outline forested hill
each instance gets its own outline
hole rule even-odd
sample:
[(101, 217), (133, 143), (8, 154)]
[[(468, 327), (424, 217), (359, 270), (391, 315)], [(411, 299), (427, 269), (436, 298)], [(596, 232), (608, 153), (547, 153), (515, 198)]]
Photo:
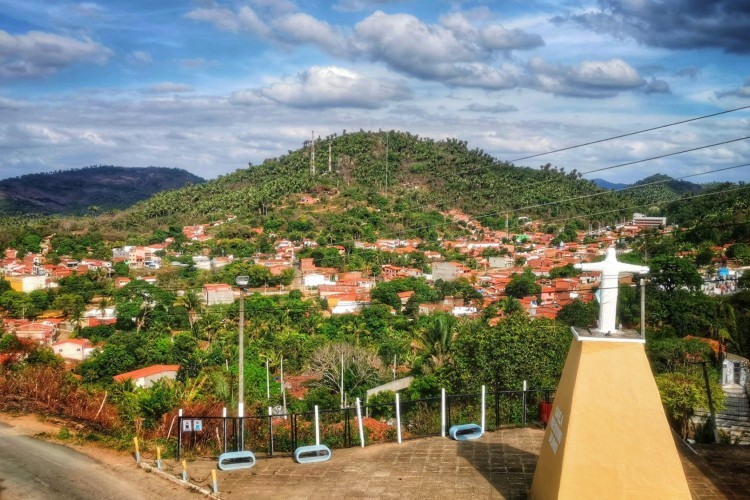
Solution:
[(130, 168), (115, 166), (93, 166), (79, 169), (25, 175), (0, 181), (0, 215), (41, 214), (74, 214), (95, 213), (115, 209), (124, 209), (161, 191), (180, 188), (188, 184), (199, 184), (205, 180), (182, 169), (153, 167), (141, 168)]
[[(159, 194), (133, 207), (111, 221), (111, 226), (125, 231), (151, 224), (152, 228), (222, 219), (231, 213), (248, 225), (266, 225), (269, 219), (278, 219), (282, 230), (288, 228), (288, 222), (302, 220), (306, 232), (329, 231), (332, 241), (348, 238), (360, 238), (413, 228), (433, 228), (442, 221), (439, 213), (455, 208), (478, 217), (488, 227), (504, 227), (506, 214), (512, 221), (520, 216), (543, 217), (550, 220), (606, 211), (622, 206), (622, 196), (599, 188), (573, 171), (566, 173), (548, 165), (541, 169), (517, 167), (497, 160), (480, 150), (468, 148), (466, 142), (453, 139), (437, 141), (402, 132), (367, 132), (361, 131), (315, 140), (315, 174), (311, 169), (311, 144), (307, 143), (297, 150), (206, 183)], [(314, 200), (313, 204), (302, 205), (301, 200), (306, 196)]]

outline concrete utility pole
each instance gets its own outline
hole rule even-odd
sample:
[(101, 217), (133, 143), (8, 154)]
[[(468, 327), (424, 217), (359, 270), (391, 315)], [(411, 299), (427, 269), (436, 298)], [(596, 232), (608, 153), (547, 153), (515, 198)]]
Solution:
[(311, 134), (311, 145), (310, 166), (310, 170), (312, 175), (315, 175), (315, 142), (314, 131), (312, 131)]
[(249, 276), (236, 276), (236, 283), (240, 289), (239, 324), (239, 341), (238, 366), (239, 376), (238, 413), (240, 429), (239, 437), (240, 437), (239, 448), (242, 452), (244, 444), (244, 424), (243, 420), (244, 416), (244, 340), (244, 298), (245, 290), (249, 282)]

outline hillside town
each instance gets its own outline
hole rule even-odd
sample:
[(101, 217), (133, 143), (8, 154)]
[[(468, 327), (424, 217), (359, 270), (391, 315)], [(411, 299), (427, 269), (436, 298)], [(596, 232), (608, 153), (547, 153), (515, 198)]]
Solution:
[[(422, 278), (428, 283), (464, 281), (476, 291), (471, 297), (446, 296), (441, 302), (418, 304), (418, 314), (442, 312), (458, 317), (477, 317), (487, 308), (507, 298), (506, 287), (516, 275), (531, 272), (538, 291), (518, 298), (518, 302), (530, 317), (555, 319), (559, 310), (577, 299), (584, 302), (595, 300), (600, 276), (596, 271), (556, 278), (554, 269), (571, 269), (576, 264), (600, 260), (607, 248), (615, 246), (625, 253), (630, 251), (624, 242), (636, 238), (643, 231), (657, 231), (663, 234), (678, 230), (661, 217), (648, 217), (638, 214), (625, 224), (592, 231), (578, 231), (574, 242), (563, 242), (554, 234), (543, 232), (540, 223), (524, 219), (522, 232), (493, 231), (462, 212), (450, 211), (446, 216), (470, 229), (471, 237), (440, 241), (440, 251), (421, 250), (423, 241), (419, 239), (379, 239), (372, 243), (356, 242), (353, 248), (397, 255), (420, 256), (421, 268), (383, 263), (377, 275), (358, 271), (340, 272), (337, 268), (316, 266), (313, 257), (297, 257), (303, 250), (320, 246), (315, 240), (290, 241), (283, 239), (274, 242), (274, 252), (257, 255), (245, 261), (266, 268), (275, 278), (292, 269), (294, 278), (287, 284), (251, 289), (251, 293), (274, 295), (297, 289), (305, 296), (323, 299), (329, 315), (357, 314), (373, 302), (370, 293), (378, 283), (405, 278)], [(40, 253), (22, 255), (8, 247), (0, 264), (0, 271), (12, 290), (28, 293), (56, 288), (60, 279), (76, 275), (92, 274), (111, 278), (114, 291), (134, 280), (159, 286), (158, 270), (166, 266), (186, 266), (173, 258), (186, 256), (170, 250), (174, 237), (154, 245), (114, 247), (111, 260), (61, 258), (57, 264), (47, 263), (45, 256), (52, 247), (52, 236), (42, 242)], [(2, 318), (4, 331), (50, 346), (57, 354), (70, 361), (80, 361), (90, 356), (96, 347), (86, 339), (69, 337), (72, 331), (80, 328), (116, 324), (114, 305), (101, 307), (102, 297), (93, 297), (75, 323), (61, 311), (40, 311), (36, 317)], [(724, 255), (728, 245), (712, 248), (713, 262), (704, 269), (702, 290), (707, 294), (724, 295), (734, 293), (738, 279), (747, 268)], [(224, 221), (184, 227), (182, 233), (198, 250), (190, 256), (195, 269), (211, 273), (237, 261), (232, 255), (212, 257), (203, 254), (201, 244), (213, 239), (210, 228), (234, 221), (231, 215)], [(201, 289), (201, 301), (206, 306), (233, 304), (241, 291), (234, 283), (205, 283)], [(406, 308), (415, 291), (407, 290), (399, 293), (401, 312)], [(621, 285), (634, 285), (631, 276), (621, 278)], [(461, 260), (445, 260), (445, 254), (460, 254)], [(126, 275), (114, 273), (117, 265), (126, 267)], [(342, 256), (346, 250), (341, 246), (332, 246)], [(263, 235), (264, 228), (252, 230)], [(680, 257), (689, 258), (691, 253), (683, 253)], [(500, 308), (497, 319), (504, 314)]]

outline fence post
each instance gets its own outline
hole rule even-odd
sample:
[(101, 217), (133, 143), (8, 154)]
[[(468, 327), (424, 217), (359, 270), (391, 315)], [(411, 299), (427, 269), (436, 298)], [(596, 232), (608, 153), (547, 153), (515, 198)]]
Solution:
[(157, 455), (156, 464), (158, 469), (161, 470), (162, 468), (161, 452), (161, 448), (159, 447), (156, 448)]
[(179, 408), (178, 413), (178, 429), (177, 433), (178, 433), (177, 456), (177, 460), (181, 459), (182, 441), (182, 426), (183, 410)]
[(397, 439), (398, 445), (402, 443), (401, 421), (400, 408), (400, 400), (399, 395), (397, 392), (395, 395), (396, 423), (397, 423)]
[(486, 407), (485, 409), (486, 401), (486, 389), (485, 385), (481, 385), (481, 425), (482, 433), (486, 432), (485, 431), (486, 425)]
[(358, 422), (360, 442), (363, 449), (365, 444), (362, 419), (360, 399), (356, 397), (356, 407)]
[(319, 419), (319, 412), (318, 405), (315, 405), (314, 408), (315, 431), (315, 441), (316, 447), (320, 445)]
[(292, 414), (291, 422), (292, 442), (292, 450), (296, 450), (298, 446), (297, 439), (297, 414), (295, 413), (296, 414)]
[(211, 470), (212, 484), (212, 489), (214, 494), (218, 494), (218, 484), (216, 472), (216, 468)]
[(444, 387), (441, 390), (441, 437), (446, 437), (446, 393)]
[(188, 478), (186, 462), (185, 460), (182, 460), (181, 465), (182, 463), (182, 479), (183, 481), (187, 482)]
[(272, 407), (268, 406), (269, 424), (269, 445), (270, 455), (272, 458), (273, 454), (273, 421), (272, 423), (273, 416)]
[(222, 420), (223, 439), (223, 452), (226, 453), (227, 451), (227, 409), (228, 408), (224, 407), (222, 413), (223, 422)]
[(526, 406), (527, 396), (527, 381), (525, 380), (523, 381), (522, 404), (523, 405), (522, 412), (522, 424), (525, 426), (527, 422), (527, 410)]

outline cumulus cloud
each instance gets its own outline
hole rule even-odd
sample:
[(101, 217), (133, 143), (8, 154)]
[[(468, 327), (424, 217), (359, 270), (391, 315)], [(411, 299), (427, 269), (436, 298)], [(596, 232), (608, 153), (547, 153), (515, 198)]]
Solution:
[(731, 97), (750, 98), (750, 77), (744, 84), (744, 85), (736, 89), (717, 92), (716, 95), (718, 98)]
[(146, 94), (162, 94), (179, 93), (192, 92), (194, 89), (190, 85), (170, 82), (162, 82), (157, 84), (151, 85), (140, 90), (141, 93)]
[(259, 94), (278, 103), (297, 108), (348, 107), (354, 108), (375, 109), (385, 106), (389, 101), (397, 101), (411, 99), (413, 93), (402, 83), (393, 83), (366, 77), (356, 72), (342, 68), (332, 66), (330, 67), (313, 67), (300, 74), (285, 79), (259, 90)]
[(745, 53), (750, 52), (750, 12), (745, 1), (727, 0), (673, 0), (669, 1), (655, 0), (599, 0), (599, 7), (581, 14), (554, 17), (553, 21), (558, 23), (571, 22), (598, 33), (605, 33), (620, 37), (629, 37), (645, 45), (675, 49), (719, 48), (728, 52)]
[(573, 97), (587, 97), (600, 98), (613, 96), (620, 91), (637, 89), (643, 86), (645, 82), (635, 69), (620, 59), (612, 59), (605, 61), (585, 61), (571, 66), (549, 63), (540, 58), (533, 58), (529, 63), (529, 68), (533, 73), (534, 82), (531, 86), (546, 92)]
[(88, 39), (77, 39), (45, 32), (31, 31), (23, 35), (13, 35), (0, 29), (0, 76), (7, 78), (29, 78), (45, 76), (79, 63), (90, 63), (101, 65), (106, 64), (113, 52), (108, 48)]
[(347, 56), (350, 51), (350, 44), (343, 33), (329, 24), (304, 13), (296, 13), (281, 17), (273, 24), (277, 34), (286, 41), (302, 44), (307, 43), (317, 46), (331, 54), (339, 56)]
[(491, 65), (496, 50), (526, 49), (540, 45), (544, 42), (536, 35), (528, 35), (517, 30), (506, 30), (498, 25), (476, 27), (459, 12), (441, 18), (440, 24), (428, 24), (409, 14), (397, 14), (391, 15), (377, 11), (353, 27), (358, 51), (371, 60), (384, 63), (392, 69), (421, 79), (438, 81), (451, 85), (495, 89), (513, 88), (517, 85), (520, 70), (510, 63), (499, 67)]
[[(360, 59), (383, 64), (393, 71), (422, 80), (439, 82), (447, 86), (491, 90), (531, 88), (544, 92), (577, 97), (611, 97), (622, 91), (635, 90), (647, 84), (632, 67), (620, 59), (604, 61), (585, 61), (573, 66), (547, 63), (537, 59), (523, 65), (510, 58), (512, 52), (534, 49), (545, 45), (542, 36), (514, 28), (509, 30), (491, 17), (455, 12), (442, 16), (434, 23), (425, 22), (413, 15), (404, 13), (388, 14), (378, 10), (351, 27), (334, 26), (305, 13), (295, 12), (266, 18), (247, 5), (236, 12), (216, 6), (193, 10), (188, 16), (193, 19), (207, 21), (224, 30), (253, 32), (269, 41), (291, 45), (313, 45), (330, 55), (352, 61)], [(656, 82), (646, 90), (652, 92), (669, 91), (662, 83)], [(284, 87), (279, 82), (276, 91)]]

